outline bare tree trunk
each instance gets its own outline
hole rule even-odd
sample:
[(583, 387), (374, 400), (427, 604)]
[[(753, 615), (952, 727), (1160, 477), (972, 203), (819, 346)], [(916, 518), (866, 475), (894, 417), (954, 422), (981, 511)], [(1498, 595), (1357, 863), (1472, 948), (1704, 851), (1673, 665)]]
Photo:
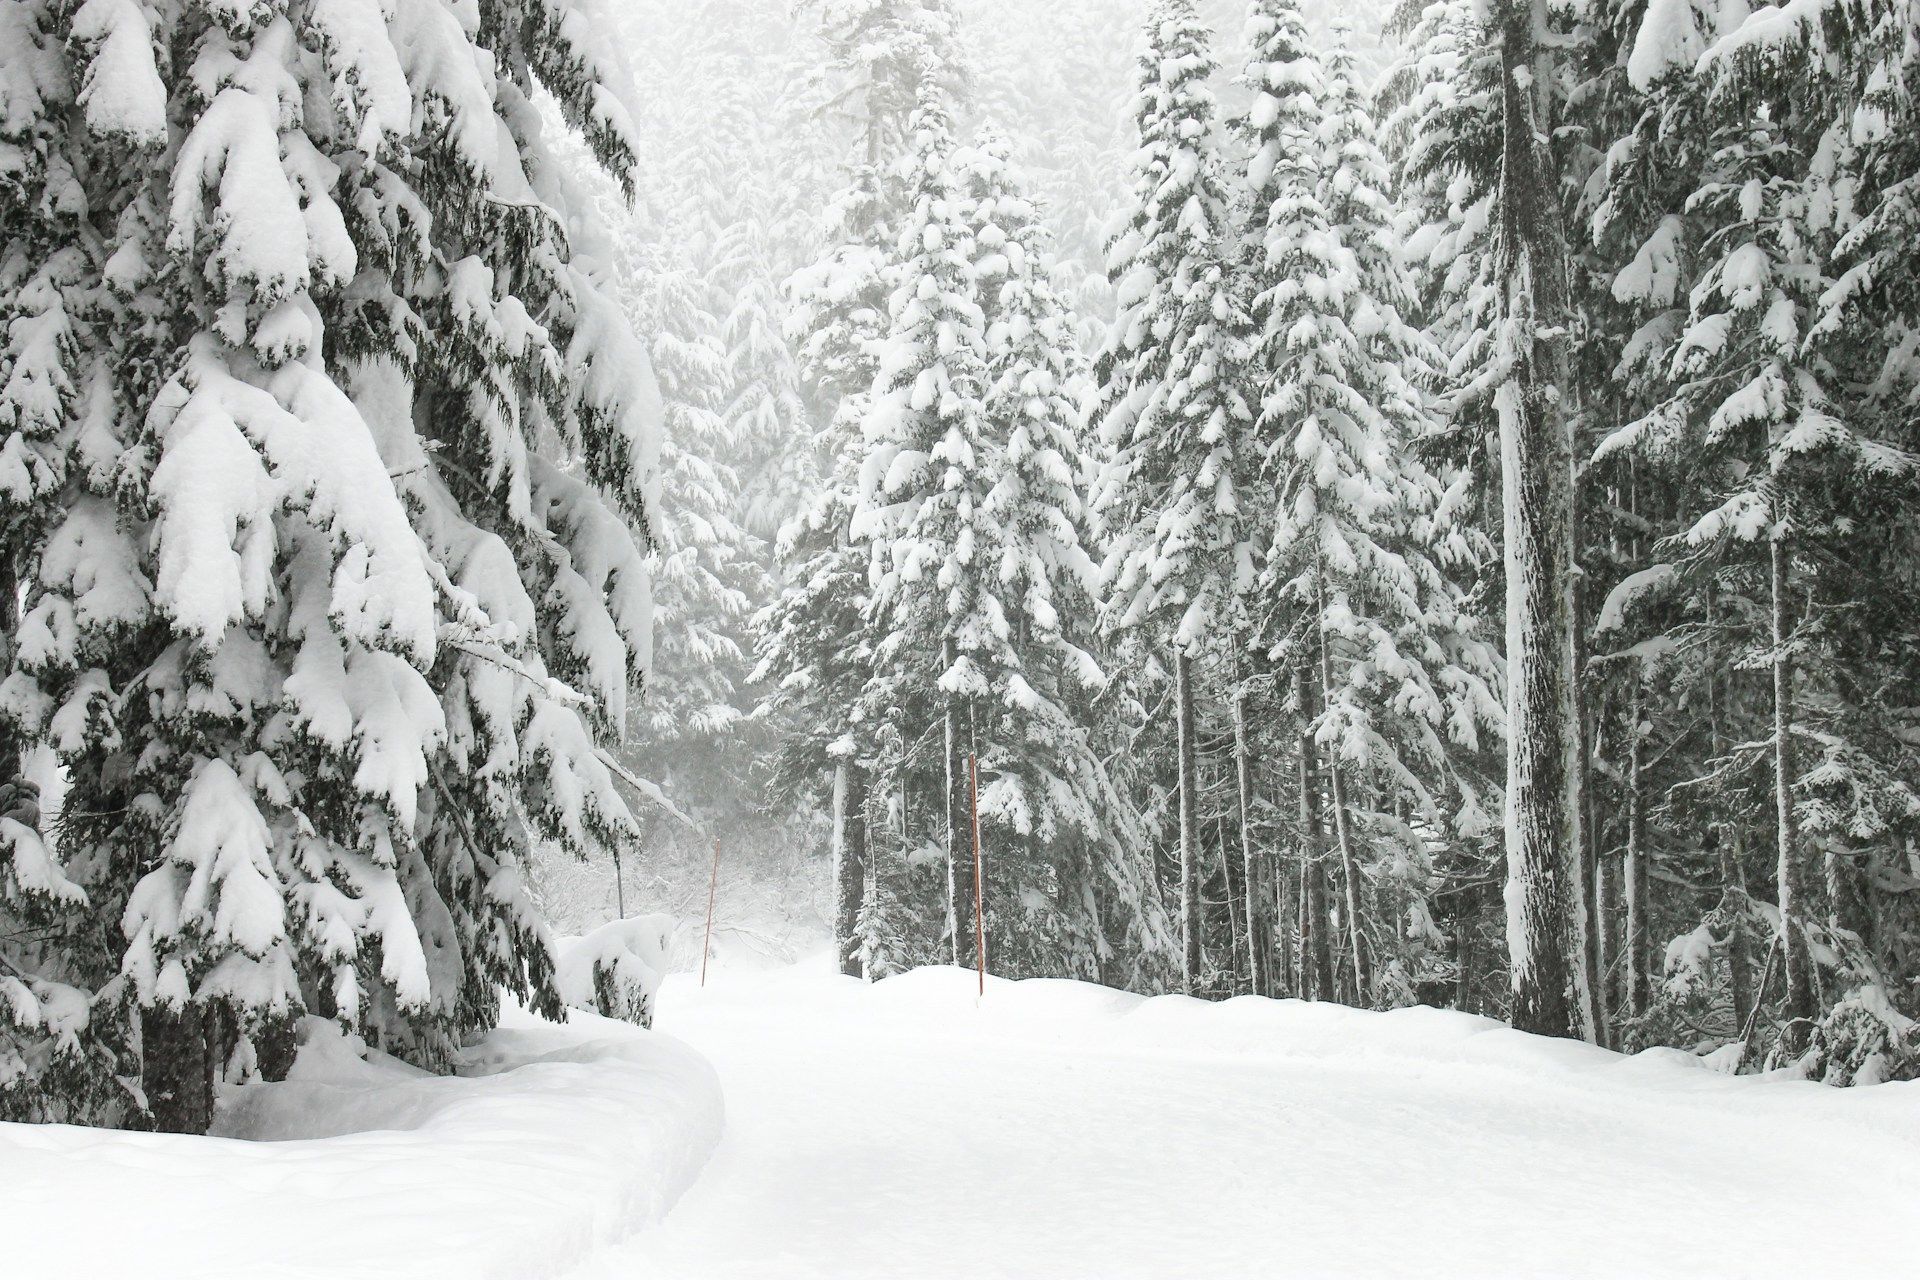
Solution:
[[(1615, 941), (1615, 925), (1622, 908), (1619, 900), (1621, 869), (1615, 866), (1609, 852), (1602, 847), (1605, 833), (1598, 811), (1597, 790), (1590, 785), (1584, 797), (1584, 837), (1592, 851), (1592, 930), (1595, 979), (1592, 991), (1595, 1010), (1595, 1041), (1610, 1048), (1615, 1044), (1614, 1017), (1616, 1011), (1614, 971), (1619, 959)], [(1599, 730), (1600, 712), (1596, 712), (1590, 721), (1593, 732), (1589, 739), (1591, 772), (1597, 770), (1603, 745)]]
[[(1300, 994), (1300, 976), (1293, 949), (1297, 940), (1299, 875), (1277, 848), (1273, 868), (1274, 900), (1273, 944), (1272, 955), (1275, 996), (1296, 996)], [(1269, 782), (1276, 796), (1284, 796), (1286, 781), (1282, 767), (1276, 762)]]
[(1177, 645), (1174, 654), (1175, 671), (1180, 839), (1180, 917), (1183, 992), (1196, 995), (1203, 967), (1198, 874), (1199, 864), (1198, 835), (1197, 750), (1191, 659)]
[(1590, 1038), (1591, 1005), (1579, 952), (1581, 889), (1578, 878), (1580, 749), (1572, 650), (1572, 438), (1561, 398), (1570, 391), (1567, 260), (1555, 167), (1546, 142), (1553, 65), (1539, 38), (1546, 28), (1545, 0), (1496, 0), (1495, 19), (1502, 48), (1502, 183), (1499, 195), (1498, 266), (1501, 278), (1502, 357), (1511, 362), (1508, 380), (1498, 393), (1502, 455), (1508, 659), (1508, 815), (1506, 824), (1514, 1027), (1535, 1033)]
[[(1719, 841), (1723, 902), (1728, 907), (1726, 944), (1729, 994), (1736, 1037), (1741, 1035), (1749, 1020), (1751, 1001), (1747, 988), (1751, 963), (1743, 917), (1749, 903), (1744, 871), (1744, 834), (1738, 814), (1729, 812)], [(1734, 685), (1731, 673), (1727, 674), (1724, 692), (1718, 676), (1708, 682), (1710, 749), (1713, 760), (1718, 761), (1726, 751), (1725, 716)], [(1715, 600), (1710, 590), (1707, 600), (1709, 631), (1718, 634)]]
[(847, 976), (862, 977), (866, 974), (859, 927), (868, 879), (867, 821), (866, 812), (868, 785), (866, 769), (856, 763), (843, 759), (836, 764), (834, 788), (834, 811), (835, 831), (833, 867), (836, 947), (840, 971)]
[(1614, 1048), (1615, 1040), (1613, 1019), (1617, 1010), (1613, 992), (1614, 972), (1621, 960), (1615, 946), (1614, 925), (1621, 911), (1620, 882), (1622, 870), (1609, 853), (1598, 851), (1595, 862), (1594, 906), (1596, 950), (1596, 964), (1601, 978), (1594, 992), (1596, 1011), (1596, 1042)]
[(1476, 888), (1463, 891), (1463, 901), (1456, 929), (1456, 966), (1454, 1009), (1464, 1012), (1472, 1012), (1472, 969), (1476, 958), (1474, 944), (1474, 916), (1476, 912), (1478, 892)]
[(1252, 825), (1252, 770), (1245, 709), (1245, 693), (1236, 672), (1236, 684), (1232, 705), (1235, 761), (1235, 775), (1238, 828), (1246, 920), (1246, 943), (1250, 989), (1257, 995), (1273, 995), (1272, 977), (1268, 970), (1268, 940), (1260, 906), (1264, 899), (1255, 855)]
[(1736, 828), (1731, 830), (1722, 845), (1721, 871), (1727, 898), (1736, 909), (1729, 912), (1727, 946), (1729, 993), (1735, 1028), (1746, 1026), (1752, 1001), (1747, 988), (1751, 961), (1742, 914), (1746, 906), (1747, 894), (1742, 866), (1743, 842)]
[(1625, 861), (1626, 932), (1623, 959), (1627, 1015), (1635, 1020), (1646, 1017), (1650, 1002), (1649, 914), (1645, 808), (1646, 804), (1642, 783), (1644, 748), (1643, 697), (1639, 672), (1635, 672), (1635, 688), (1630, 703), (1627, 774), (1627, 835)]
[(1791, 634), (1787, 619), (1788, 553), (1778, 532), (1770, 541), (1770, 612), (1773, 653), (1773, 725), (1780, 946), (1785, 993), (1781, 1045), (1784, 1054), (1797, 1055), (1805, 1050), (1816, 1008), (1805, 928), (1804, 892), (1797, 848), (1792, 789), (1795, 774), (1792, 735), (1794, 670), (1787, 644)]
[(1297, 877), (1283, 861), (1277, 859), (1273, 869), (1274, 911), (1271, 958), (1272, 996), (1279, 997), (1298, 995), (1298, 979), (1293, 956), (1293, 924), (1297, 914), (1296, 897)]
[(1574, 925), (1577, 949), (1584, 968), (1585, 986), (1592, 1004), (1589, 1020), (1595, 1042), (1605, 1042), (1601, 987), (1604, 972), (1600, 934), (1606, 923), (1598, 916), (1596, 886), (1598, 859), (1597, 834), (1592, 817), (1590, 777), (1596, 762), (1597, 719), (1583, 691), (1587, 666), (1585, 578), (1577, 560), (1582, 542), (1582, 503), (1577, 477), (1570, 487), (1572, 510), (1569, 521), (1570, 561), (1574, 565), (1569, 614), (1573, 677), (1571, 691), (1577, 723), (1578, 746), (1571, 785), (1578, 827), (1574, 881), (1578, 890)]
[[(963, 867), (971, 857), (966, 841), (968, 825), (957, 696), (948, 692), (943, 698), (944, 803), (945, 813), (946, 925), (950, 941), (950, 961), (956, 967), (964, 967), (970, 957), (967, 941), (971, 930), (963, 890)], [(942, 670), (950, 670), (955, 660), (952, 642), (945, 639), (942, 646)]]
[(1323, 829), (1319, 788), (1317, 746), (1313, 734), (1315, 684), (1304, 664), (1298, 675), (1303, 722), (1299, 748), (1299, 808), (1302, 850), (1299, 981), (1302, 995), (1313, 999), (1333, 999), (1335, 991), (1324, 878)]
[[(1365, 1006), (1369, 1001), (1369, 985), (1359, 906), (1359, 875), (1353, 849), (1342, 765), (1337, 759), (1330, 758), (1327, 763), (1336, 843), (1339, 852), (1344, 893), (1344, 923), (1354, 990), (1354, 1003)], [(1333, 692), (1330, 646), (1324, 627), (1316, 625), (1323, 706), (1331, 699)], [(1324, 595), (1319, 605), (1324, 614)]]
[(1231, 968), (1244, 949), (1244, 932), (1240, 918), (1241, 888), (1236, 876), (1235, 855), (1230, 846), (1226, 829), (1226, 816), (1223, 808), (1216, 816), (1215, 837), (1223, 873), (1223, 895), (1227, 909), (1229, 932), (1229, 945), (1225, 967), (1230, 991), (1235, 976)]

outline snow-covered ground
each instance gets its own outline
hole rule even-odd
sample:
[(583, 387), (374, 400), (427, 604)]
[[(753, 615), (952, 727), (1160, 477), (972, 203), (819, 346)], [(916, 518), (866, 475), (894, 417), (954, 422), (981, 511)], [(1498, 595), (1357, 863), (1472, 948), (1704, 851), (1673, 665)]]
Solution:
[(663, 990), (658, 1024), (715, 1062), (727, 1096), (728, 1129), (710, 1167), (661, 1225), (591, 1259), (575, 1280), (1062, 1278), (1314, 1276), (1837, 1276), (1913, 1274), (1912, 1213), (1920, 1193), (1920, 1083), (1843, 1091), (1799, 1082), (1724, 1077), (1671, 1050), (1632, 1057), (1518, 1034), (1483, 1019), (1419, 1008), (1384, 1015), (1293, 1002), (1144, 1000), (1077, 983), (994, 983), (976, 1004), (971, 973), (927, 969), (864, 988), (810, 966), (766, 974), (716, 973), (705, 992), (677, 976)]
[(717, 969), (705, 991), (678, 974), (660, 992), (658, 1034), (584, 1015), (560, 1029), (515, 1012), (451, 1080), (430, 1078), (322, 1032), (286, 1084), (259, 1087), (225, 1107), (220, 1140), (0, 1125), (0, 1233), (8, 1274), (222, 1278), (496, 1277), (589, 1280), (906, 1280), (1326, 1276), (1839, 1276), (1912, 1274), (1911, 1210), (1920, 1194), (1920, 1083), (1841, 1091), (1799, 1082), (1725, 1077), (1671, 1050), (1632, 1057), (1518, 1034), (1485, 1020), (1420, 1008), (1382, 1015), (1298, 1002), (1146, 1000), (1078, 983), (993, 981), (977, 1002), (971, 973), (934, 968), (863, 987), (812, 964), (763, 972)]
[(219, 1139), (111, 1132), (59, 1126), (0, 1125), (0, 1275), (201, 1280), (517, 1279), (554, 1274), (660, 1216), (697, 1175), (721, 1133), (724, 1112), (712, 1072), (700, 1056), (665, 1036), (580, 1013), (562, 1028), (511, 1009), (502, 1027), (466, 1055), (460, 1076), (436, 1079), (378, 1053), (366, 1062), (327, 1024), (316, 1023), (288, 1082), (252, 1087), (222, 1109)]

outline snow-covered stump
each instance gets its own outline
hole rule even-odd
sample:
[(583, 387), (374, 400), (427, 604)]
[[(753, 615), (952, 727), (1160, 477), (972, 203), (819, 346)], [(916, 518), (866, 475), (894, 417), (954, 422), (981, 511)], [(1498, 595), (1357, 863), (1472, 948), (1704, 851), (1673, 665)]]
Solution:
[(645, 1027), (652, 1025), (656, 992), (668, 969), (668, 951), (677, 924), (672, 916), (652, 914), (611, 922), (582, 937), (559, 940), (556, 983), (567, 1006)]

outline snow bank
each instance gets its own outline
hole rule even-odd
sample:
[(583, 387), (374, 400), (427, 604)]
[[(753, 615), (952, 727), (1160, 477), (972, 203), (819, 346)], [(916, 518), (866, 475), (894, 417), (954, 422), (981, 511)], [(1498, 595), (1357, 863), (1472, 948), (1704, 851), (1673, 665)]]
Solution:
[(669, 1037), (579, 1012), (563, 1027), (509, 1009), (502, 1027), (464, 1055), (458, 1077), (433, 1077), (377, 1052), (361, 1060), (358, 1042), (315, 1020), (288, 1081), (240, 1090), (223, 1104), (217, 1138), (0, 1124), (0, 1214), (10, 1274), (299, 1280), (372, 1277), (525, 1278), (557, 1274), (594, 1249), (661, 1217), (698, 1175), (721, 1134), (723, 1112), (718, 1083), (703, 1057)]
[[(1422, 1005), (1378, 1013), (1339, 1004), (1243, 997), (1215, 1003), (1177, 995), (1146, 997), (1076, 981), (988, 979), (982, 1000), (974, 971), (943, 966), (918, 969), (873, 984), (865, 1000), (885, 1008), (890, 1019), (963, 1032), (968, 1025), (995, 1039), (1094, 1046), (1106, 1051), (1226, 1060), (1307, 1062), (1350, 1072), (1469, 1068), (1476, 1074), (1603, 1092), (1631, 1094), (1637, 1102), (1683, 1099), (1688, 1108), (1721, 1102), (1749, 1116), (1768, 1112), (1862, 1126), (1920, 1144), (1920, 1081), (1847, 1090), (1799, 1080), (1789, 1072), (1732, 1077), (1717, 1062), (1663, 1046), (1628, 1055), (1581, 1042), (1522, 1033), (1494, 1019)], [(862, 1004), (860, 985), (849, 979), (829, 998)]]
[(1784, 1078), (1730, 1077), (1673, 1050), (1630, 1056), (1515, 1032), (1490, 1020), (1428, 1008), (1376, 1013), (1289, 1001), (1149, 999), (1073, 982), (990, 982), (978, 1001), (972, 972), (930, 968), (868, 986), (834, 975), (827, 960), (767, 975), (714, 971), (705, 990), (676, 974), (660, 990), (658, 1023), (708, 1054), (727, 1089), (729, 1133), (706, 1172), (664, 1222), (588, 1259), (572, 1280), (1012, 1280), (1423, 1276), (1469, 1280), (1541, 1277), (1872, 1276), (1913, 1273), (1912, 1203), (1920, 1182), (1920, 1082), (1844, 1090)]

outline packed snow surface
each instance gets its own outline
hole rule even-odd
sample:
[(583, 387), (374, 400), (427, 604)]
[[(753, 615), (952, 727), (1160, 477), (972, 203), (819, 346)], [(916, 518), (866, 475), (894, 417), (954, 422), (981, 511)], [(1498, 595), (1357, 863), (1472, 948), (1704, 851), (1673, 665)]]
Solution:
[(976, 1000), (972, 973), (925, 969), (866, 987), (810, 966), (754, 975), (716, 971), (705, 990), (676, 975), (662, 989), (657, 1026), (699, 1048), (719, 1069), (729, 1125), (711, 1165), (663, 1223), (589, 1260), (575, 1280), (1048, 1278), (1349, 1276), (1834, 1276), (1910, 1274), (1912, 1208), (1920, 1191), (1920, 1083), (1840, 1090), (1803, 1082), (1722, 1075), (1670, 1049), (1631, 1056), (1519, 1034), (1485, 1019), (1422, 1008), (1383, 1014), (1289, 1001), (1142, 999), (1075, 982), (995, 982)]
[(724, 1116), (713, 1072), (697, 1053), (665, 1036), (577, 1012), (564, 1027), (509, 1009), (504, 1025), (464, 1056), (459, 1077), (434, 1077), (362, 1047), (319, 1019), (304, 1024), (308, 1038), (287, 1082), (247, 1088), (224, 1104), (216, 1138), (0, 1124), (0, 1229), (7, 1275), (202, 1280), (360, 1280), (372, 1277), (461, 1280), (550, 1276), (660, 1216), (693, 1180), (719, 1138)]

